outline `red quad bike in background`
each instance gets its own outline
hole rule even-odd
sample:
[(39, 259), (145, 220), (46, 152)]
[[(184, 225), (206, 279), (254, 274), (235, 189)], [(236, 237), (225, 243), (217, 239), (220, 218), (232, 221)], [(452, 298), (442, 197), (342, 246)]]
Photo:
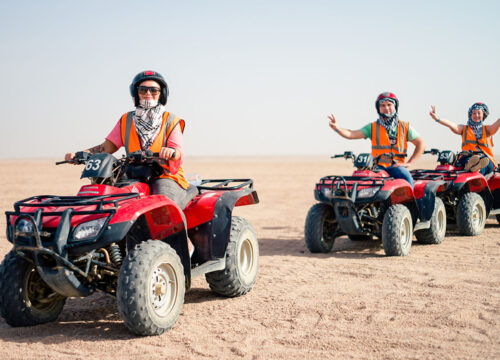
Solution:
[(386, 256), (404, 256), (409, 254), (414, 231), (418, 242), (425, 244), (438, 244), (443, 241), (446, 228), (446, 215), (443, 203), (436, 195), (437, 190), (445, 182), (424, 180), (417, 182), (413, 190), (407, 181), (390, 177), (386, 171), (375, 169), (378, 160), (385, 155), (392, 159), (392, 154), (383, 155), (374, 159), (371, 154), (360, 154), (356, 157), (351, 151), (331, 157), (336, 158), (352, 159), (357, 170), (350, 176), (328, 176), (321, 178), (314, 191), (315, 199), (320, 202), (312, 206), (307, 215), (305, 226), (305, 241), (309, 251), (326, 253), (331, 250), (337, 237), (346, 234), (352, 240), (369, 240), (374, 236), (381, 238)]
[(487, 217), (490, 215), (496, 215), (500, 223), (500, 174), (497, 167), (496, 172), (488, 174), (485, 178), (481, 173), (466, 171), (456, 165), (458, 158), (463, 155), (481, 154), (478, 152), (472, 152), (468, 151), (456, 153), (449, 150), (444, 150), (433, 149), (423, 152), (437, 155), (439, 164), (434, 170), (412, 170), (413, 179), (438, 180), (442, 180), (446, 182), (446, 186), (440, 188), (437, 195), (442, 199), (445, 205), (448, 219), (448, 224), (455, 224), (461, 234), (469, 236), (479, 235), (483, 231)]
[[(7, 212), (7, 238), (14, 246), (0, 265), (0, 308), (2, 317), (12, 326), (30, 326), (56, 320), (63, 308), (67, 297), (87, 297), (98, 290), (116, 297), (120, 314), (129, 330), (140, 335), (154, 335), (163, 333), (176, 323), (183, 305), (185, 290), (190, 288), (191, 278), (204, 274), (210, 287), (215, 293), (229, 297), (243, 295), (250, 291), (256, 279), (259, 261), (258, 242), (254, 230), (245, 219), (232, 215), (233, 207), (259, 203), (252, 179), (203, 180), (200, 186), (190, 186), (182, 209), (164, 195), (151, 195), (147, 180), (162, 172), (157, 154), (137, 152), (118, 160), (110, 154), (89, 154), (80, 151), (71, 162), (86, 165), (81, 177), (91, 179), (91, 184), (82, 186), (77, 196), (35, 196), (16, 202), (13, 211)], [(190, 258), (187, 241), (188, 236), (195, 246), (194, 254)]]

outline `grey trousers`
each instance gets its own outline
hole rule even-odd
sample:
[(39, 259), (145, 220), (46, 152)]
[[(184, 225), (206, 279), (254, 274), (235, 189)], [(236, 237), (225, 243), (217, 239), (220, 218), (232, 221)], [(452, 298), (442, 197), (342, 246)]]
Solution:
[(159, 178), (151, 181), (150, 186), (152, 194), (159, 194), (163, 195), (167, 197), (173, 201), (182, 209), (186, 206), (185, 201), (187, 193), (187, 190), (183, 189), (178, 183), (173, 180), (168, 178)]

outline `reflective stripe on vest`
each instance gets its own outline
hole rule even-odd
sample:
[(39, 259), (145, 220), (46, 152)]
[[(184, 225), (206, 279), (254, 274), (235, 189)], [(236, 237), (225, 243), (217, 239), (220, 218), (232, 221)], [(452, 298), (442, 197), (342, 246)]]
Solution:
[(482, 129), (482, 134), (481, 138), (477, 139), (472, 129), (468, 125), (464, 125), (462, 133), (462, 151), (480, 151), (484, 153), (493, 163), (495, 169), (496, 167), (495, 161), (492, 150), (493, 146), (492, 138), (489, 134), (488, 126), (484, 125)]
[[(404, 159), (407, 154), (407, 138), (409, 126), (409, 122), (398, 121), (398, 130), (397, 132), (396, 145), (391, 145), (387, 130), (376, 121), (372, 123), (372, 155), (375, 157), (388, 153), (393, 153), (394, 155), (393, 159), (397, 162), (404, 162)], [(386, 158), (381, 158), (379, 161), (380, 165), (385, 166), (391, 166), (391, 160)]]

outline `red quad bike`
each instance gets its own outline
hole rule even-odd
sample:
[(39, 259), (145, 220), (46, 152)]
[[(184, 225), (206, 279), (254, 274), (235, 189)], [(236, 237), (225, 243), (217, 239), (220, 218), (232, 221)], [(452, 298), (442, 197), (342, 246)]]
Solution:
[[(67, 297), (86, 297), (97, 291), (115, 296), (120, 314), (129, 330), (140, 335), (154, 335), (163, 333), (176, 323), (183, 305), (185, 290), (190, 288), (191, 278), (204, 274), (209, 286), (216, 293), (230, 298), (248, 293), (256, 280), (259, 261), (259, 249), (255, 231), (245, 219), (232, 215), (233, 207), (259, 203), (252, 179), (203, 180), (200, 186), (190, 186), (183, 210), (164, 195), (151, 195), (147, 180), (162, 172), (157, 154), (137, 152), (118, 160), (110, 154), (96, 154), (92, 156), (80, 151), (72, 162), (86, 165), (81, 177), (91, 179), (91, 185), (82, 186), (77, 196), (35, 196), (16, 202), (13, 211), (7, 212), (7, 236), (13, 247), (0, 266), (0, 308), (2, 317), (12, 326), (28, 326), (55, 321), (62, 310)], [(190, 257), (187, 244), (187, 236), (195, 245), (194, 254)]]
[(413, 190), (407, 181), (390, 177), (386, 171), (374, 169), (382, 156), (392, 158), (392, 154), (381, 156), (374, 159), (371, 154), (360, 154), (356, 157), (349, 151), (332, 157), (336, 158), (352, 159), (356, 169), (351, 176), (328, 176), (321, 178), (314, 191), (315, 199), (320, 202), (312, 206), (307, 215), (305, 226), (305, 241), (309, 251), (326, 253), (331, 250), (337, 237), (346, 234), (352, 240), (369, 240), (374, 236), (381, 238), (386, 256), (405, 256), (409, 253), (414, 231), (418, 242), (425, 244), (438, 244), (443, 241), (446, 228), (446, 215), (443, 203), (436, 195), (437, 190), (445, 182), (424, 180), (417, 182)]
[(445, 180), (446, 186), (440, 188), (437, 195), (442, 199), (445, 205), (448, 219), (448, 224), (455, 224), (461, 234), (469, 236), (479, 235), (483, 231), (487, 217), (490, 215), (497, 215), (497, 219), (500, 223), (500, 173), (496, 172), (484, 176), (478, 172), (474, 172), (466, 171), (456, 165), (458, 158), (462, 155), (466, 155), (479, 154), (479, 152), (472, 152), (468, 151), (456, 153), (449, 150), (443, 150), (433, 149), (423, 152), (437, 155), (439, 164), (434, 170), (412, 170), (413, 179), (436, 180)]

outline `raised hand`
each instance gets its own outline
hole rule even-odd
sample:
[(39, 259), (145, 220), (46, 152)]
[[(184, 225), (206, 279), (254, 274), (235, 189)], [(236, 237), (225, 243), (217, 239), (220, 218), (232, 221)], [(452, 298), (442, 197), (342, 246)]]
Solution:
[(334, 131), (338, 131), (338, 125), (336, 120), (333, 114), (332, 114), (328, 116), (329, 121), (330, 119), (329, 125)]
[(431, 112), (429, 114), (436, 122), (439, 118), (436, 113), (436, 109), (435, 105), (432, 105), (431, 108)]

